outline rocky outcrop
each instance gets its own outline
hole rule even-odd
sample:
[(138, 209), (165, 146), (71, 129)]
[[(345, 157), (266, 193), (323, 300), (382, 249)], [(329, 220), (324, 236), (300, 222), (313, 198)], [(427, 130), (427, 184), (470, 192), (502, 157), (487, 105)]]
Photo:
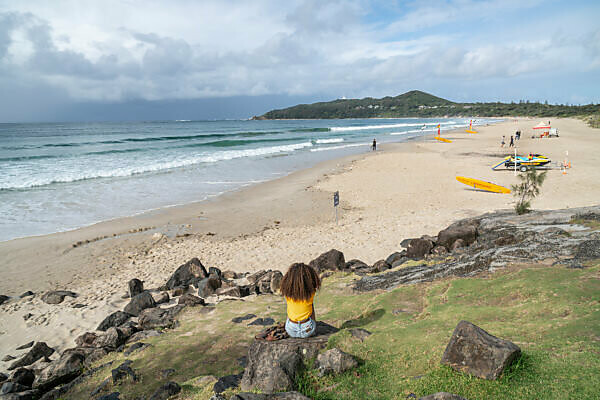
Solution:
[(37, 376), (34, 383), (34, 388), (42, 391), (46, 391), (61, 384), (68, 383), (82, 373), (83, 369), (83, 364), (84, 358), (80, 353), (70, 352), (62, 355), (60, 359), (54, 361)]
[(145, 291), (133, 297), (130, 302), (124, 309), (124, 312), (130, 314), (134, 316), (139, 316), (142, 311), (148, 308), (153, 308), (157, 306), (152, 296), (149, 292)]
[(221, 279), (215, 274), (210, 274), (208, 277), (203, 279), (197, 283), (198, 291), (198, 296), (205, 298), (210, 296), (216, 293), (217, 289), (219, 289), (222, 285)]
[(35, 379), (35, 375), (32, 370), (22, 367), (15, 370), (11, 376), (9, 381), (31, 388), (32, 385)]
[(195, 296), (191, 294), (185, 294), (178, 299), (178, 304), (180, 305), (195, 306), (200, 305), (204, 306), (206, 302), (202, 298)]
[(63, 302), (65, 297), (71, 297), (76, 298), (77, 294), (71, 291), (57, 290), (59, 291), (51, 291), (44, 294), (41, 298), (45, 303), (50, 304), (59, 304)]
[(319, 376), (323, 376), (329, 374), (339, 374), (356, 367), (359, 364), (353, 356), (338, 349), (335, 348), (318, 355), (315, 365), (319, 372)]
[(45, 342), (37, 342), (24, 356), (19, 359), (15, 361), (9, 366), (8, 370), (13, 370), (20, 367), (24, 367), (32, 364), (42, 358), (47, 358), (54, 353), (54, 349), (48, 347)]
[(168, 398), (177, 394), (181, 391), (181, 387), (175, 382), (172, 381), (165, 384), (160, 387), (150, 396), (149, 400), (167, 400)]
[(259, 389), (268, 393), (291, 390), (293, 386), (295, 377), (303, 361), (315, 358), (320, 350), (326, 347), (330, 335), (338, 330), (334, 327), (320, 321), (317, 324), (317, 332), (315, 336), (305, 339), (290, 338), (272, 342), (260, 340), (254, 340), (248, 351), (248, 363), (243, 376), (241, 384), (242, 390)]
[(101, 322), (97, 328), (97, 330), (101, 331), (105, 331), (112, 327), (116, 327), (123, 324), (129, 320), (132, 316), (132, 314), (120, 311), (116, 311), (108, 316)]
[(309, 265), (315, 269), (319, 274), (327, 270), (336, 271), (345, 269), (345, 261), (343, 253), (337, 250), (334, 249), (322, 254), (314, 260), (310, 261)]
[(186, 307), (181, 305), (177, 305), (172, 307), (164, 309), (160, 308), (156, 308), (146, 309), (140, 313), (138, 320), (140, 327), (144, 330), (162, 328), (171, 328), (175, 326), (176, 321), (175, 317)]
[(385, 260), (380, 260), (376, 262), (375, 262), (371, 268), (369, 273), (376, 273), (383, 272), (391, 268), (391, 265)]
[(171, 290), (177, 287), (188, 286), (193, 284), (195, 285), (198, 281), (208, 277), (208, 273), (198, 258), (194, 258), (177, 268), (165, 285), (166, 289)]
[(461, 220), (451, 225), (438, 233), (437, 240), (437, 244), (450, 249), (455, 241), (461, 238), (465, 245), (471, 245), (477, 238), (478, 229), (479, 223), (479, 219), (467, 219), (465, 220)]
[(434, 246), (433, 242), (428, 239), (418, 238), (415, 239), (411, 239), (408, 243), (407, 248), (407, 254), (406, 252), (407, 257), (415, 259), (419, 259), (430, 253)]
[(504, 371), (520, 354), (520, 348), (512, 342), (495, 337), (484, 330), (467, 321), (461, 321), (455, 329), (443, 355), (441, 363), (448, 365), (457, 370), (465, 372), (478, 377), (493, 380), (499, 378)]
[(129, 291), (129, 296), (132, 298), (136, 296), (144, 291), (143, 282), (137, 278), (133, 278), (135, 279), (131, 279), (128, 283)]

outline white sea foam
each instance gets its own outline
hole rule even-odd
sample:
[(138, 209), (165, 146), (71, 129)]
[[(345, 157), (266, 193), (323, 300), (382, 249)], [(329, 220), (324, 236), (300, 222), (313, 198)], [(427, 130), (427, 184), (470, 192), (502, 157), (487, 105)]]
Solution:
[(351, 144), (336, 146), (332, 146), (310, 149), (311, 152), (317, 152), (331, 150), (346, 148), (352, 147), (365, 146), (370, 146), (370, 143), (353, 143), (355, 144)]
[(383, 124), (379, 125), (352, 126), (344, 127), (331, 127), (330, 130), (333, 131), (352, 131), (365, 130), (384, 129), (397, 128), (417, 126), (424, 126), (422, 125), (431, 126), (440, 124), (443, 125), (455, 124), (455, 121), (446, 121), (448, 122), (435, 123), (431, 122), (425, 123), (417, 123), (419, 122), (411, 123)]
[(344, 140), (343, 138), (342, 138), (333, 138), (329, 139), (317, 139), (316, 142), (318, 144), (338, 143), (345, 141)]
[(254, 149), (221, 151), (210, 154), (202, 154), (197, 156), (185, 157), (176, 160), (160, 162), (148, 165), (128, 166), (103, 170), (97, 169), (86, 171), (79, 169), (71, 169), (67, 171), (56, 171), (52, 174), (46, 173), (37, 176), (16, 170), (0, 175), (0, 189), (22, 189), (43, 186), (56, 183), (67, 183), (91, 179), (101, 178), (124, 177), (146, 173), (158, 172), (203, 163), (211, 163), (230, 160), (245, 157), (253, 157), (284, 152), (290, 152), (313, 146), (312, 141), (293, 144), (258, 148)]

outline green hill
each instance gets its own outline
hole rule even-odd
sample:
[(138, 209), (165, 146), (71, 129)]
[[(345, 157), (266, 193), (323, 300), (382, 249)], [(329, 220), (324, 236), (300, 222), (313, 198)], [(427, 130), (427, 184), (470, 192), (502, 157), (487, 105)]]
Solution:
[(417, 90), (413, 90), (395, 97), (386, 97), (379, 99), (369, 97), (361, 99), (339, 99), (332, 101), (298, 105), (288, 108), (270, 111), (254, 119), (322, 119), (345, 118), (377, 118), (470, 116), (477, 117), (510, 116), (567, 117), (595, 114), (600, 113), (600, 106), (591, 104), (582, 106), (554, 105), (525, 101), (517, 103), (502, 103), (498, 102), (480, 103), (457, 103)]

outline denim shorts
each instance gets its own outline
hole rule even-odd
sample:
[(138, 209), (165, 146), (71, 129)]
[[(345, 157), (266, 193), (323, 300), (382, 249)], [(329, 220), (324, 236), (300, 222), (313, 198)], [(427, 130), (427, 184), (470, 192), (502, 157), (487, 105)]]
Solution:
[(295, 323), (290, 321), (290, 319), (288, 318), (285, 325), (285, 328), (290, 337), (299, 338), (307, 338), (314, 335), (316, 332), (316, 321), (312, 318), (305, 322), (300, 324)]

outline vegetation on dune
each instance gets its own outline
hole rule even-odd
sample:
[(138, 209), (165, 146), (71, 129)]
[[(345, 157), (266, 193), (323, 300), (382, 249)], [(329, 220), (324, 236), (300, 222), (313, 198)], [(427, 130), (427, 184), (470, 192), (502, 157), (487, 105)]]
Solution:
[[(297, 380), (298, 390), (317, 400), (341, 399), (404, 399), (413, 393), (418, 397), (440, 391), (452, 392), (470, 399), (595, 399), (600, 389), (600, 343), (597, 330), (600, 319), (600, 304), (597, 294), (600, 290), (600, 260), (587, 263), (586, 269), (570, 269), (559, 266), (532, 265), (507, 268), (495, 274), (477, 277), (447, 279), (431, 283), (405, 286), (386, 292), (353, 293), (348, 286), (357, 276), (340, 272), (326, 279), (315, 301), (318, 318), (344, 329), (330, 338), (329, 347), (337, 347), (360, 359), (360, 367), (340, 375), (320, 377), (309, 364)], [(250, 313), (283, 321), (286, 306), (279, 296), (261, 296), (251, 301), (223, 302), (209, 314), (201, 307), (190, 308), (183, 314), (179, 326), (161, 336), (145, 340), (153, 345), (126, 357), (121, 353), (113, 353), (109, 356), (115, 363), (76, 388), (65, 398), (86, 399), (102, 380), (110, 376), (110, 370), (127, 358), (133, 360), (133, 367), (140, 376), (140, 382), (135, 383), (128, 379), (109, 389), (121, 392), (123, 398), (147, 396), (168, 380), (179, 382), (183, 389), (178, 399), (210, 399), (213, 381), (200, 378), (206, 375), (222, 376), (243, 371), (237, 359), (245, 354), (253, 337), (262, 327), (231, 323), (231, 318)], [(456, 372), (439, 363), (456, 323), (464, 319), (474, 323), (496, 336), (510, 340), (522, 347), (522, 357), (497, 381), (489, 381)], [(349, 328), (360, 327), (373, 333), (363, 342), (351, 336)], [(161, 371), (170, 367), (176, 371), (167, 378), (161, 377)]]
[(517, 199), (515, 206), (515, 210), (518, 215), (520, 215), (531, 211), (531, 201), (540, 193), (541, 187), (547, 175), (547, 171), (538, 172), (534, 167), (526, 172), (521, 174), (518, 176), (520, 183), (516, 185), (512, 185), (511, 189), (514, 195)]
[(382, 118), (405, 117), (437, 117), (460, 116), (488, 117), (501, 116), (569, 117), (582, 116), (596, 114), (594, 121), (597, 126), (600, 122), (596, 116), (600, 115), (600, 106), (591, 104), (582, 106), (568, 105), (553, 105), (545, 103), (524, 101), (508, 103), (495, 102), (479, 103), (459, 103), (440, 98), (421, 91), (414, 90), (395, 97), (352, 99), (338, 99), (333, 101), (308, 104), (302, 104), (283, 109), (268, 111), (258, 119), (320, 119), (343, 118)]

